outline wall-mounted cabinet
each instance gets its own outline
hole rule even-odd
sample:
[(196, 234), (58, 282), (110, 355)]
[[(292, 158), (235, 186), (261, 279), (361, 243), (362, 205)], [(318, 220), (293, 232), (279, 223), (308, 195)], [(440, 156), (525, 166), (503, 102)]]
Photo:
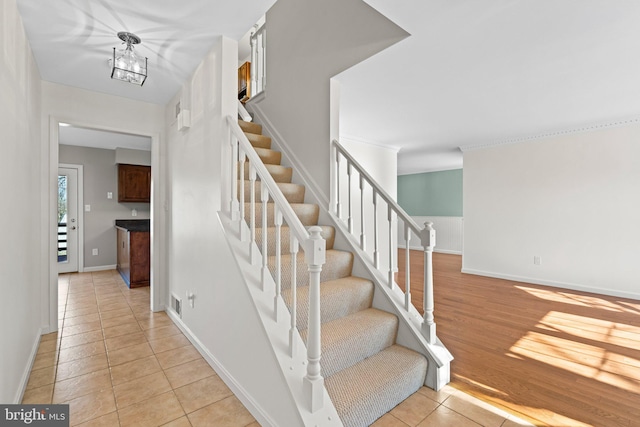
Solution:
[(250, 62), (245, 62), (238, 70), (238, 99), (242, 102), (246, 102), (251, 96), (251, 66)]
[(147, 166), (124, 164), (118, 164), (118, 202), (126, 202), (149, 203), (151, 192), (151, 167)]

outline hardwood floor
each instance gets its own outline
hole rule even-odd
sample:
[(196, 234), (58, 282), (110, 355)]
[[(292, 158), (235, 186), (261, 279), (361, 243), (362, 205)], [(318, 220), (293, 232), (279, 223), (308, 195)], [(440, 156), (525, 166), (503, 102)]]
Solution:
[[(439, 336), (455, 357), (451, 369), (451, 385), (509, 411), (537, 425), (558, 427), (579, 426), (640, 426), (640, 301), (471, 275), (461, 273), (461, 256), (434, 253), (435, 317)], [(414, 305), (422, 310), (423, 254), (418, 251), (410, 251), (410, 276)], [(404, 285), (404, 249), (399, 252), (397, 283)]]

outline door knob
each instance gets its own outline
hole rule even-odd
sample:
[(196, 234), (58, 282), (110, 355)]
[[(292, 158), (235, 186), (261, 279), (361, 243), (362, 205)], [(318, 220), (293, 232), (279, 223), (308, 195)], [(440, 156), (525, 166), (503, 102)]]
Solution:
[(72, 226), (71, 229), (72, 230), (76, 230), (76, 226)]

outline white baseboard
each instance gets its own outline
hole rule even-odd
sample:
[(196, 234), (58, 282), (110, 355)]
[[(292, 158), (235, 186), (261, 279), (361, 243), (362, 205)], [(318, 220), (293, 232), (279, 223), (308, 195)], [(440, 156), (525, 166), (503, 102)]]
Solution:
[(34, 342), (29, 356), (28, 361), (19, 384), (19, 387), (16, 393), (13, 404), (21, 404), (28, 382), (29, 378), (37, 353), (41, 337), (43, 333), (42, 327), (40, 328)]
[(559, 288), (604, 295), (618, 297), (633, 299), (640, 299), (640, 293), (621, 292), (609, 289), (591, 287), (579, 284), (538, 279), (534, 278), (498, 273), (466, 268), (462, 268), (461, 272), (464, 273), (513, 281)]
[(118, 265), (112, 265), (97, 266), (91, 267), (84, 267), (83, 272), (94, 272), (110, 270), (115, 270), (117, 266)]
[(453, 250), (439, 249), (436, 248), (435, 247), (434, 252), (438, 253), (449, 254), (458, 255), (462, 255), (462, 252), (460, 251)]
[(172, 320), (199, 352), (211, 367), (231, 390), (258, 422), (262, 426), (276, 426), (275, 422), (270, 418), (247, 392), (219, 362), (189, 329), (172, 309), (164, 310)]

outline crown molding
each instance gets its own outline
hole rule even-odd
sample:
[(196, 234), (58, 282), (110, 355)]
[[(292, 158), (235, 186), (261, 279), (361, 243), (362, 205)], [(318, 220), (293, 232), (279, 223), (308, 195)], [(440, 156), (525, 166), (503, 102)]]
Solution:
[(555, 137), (600, 130), (633, 124), (640, 123), (640, 117), (632, 118), (631, 119), (619, 120), (607, 123), (599, 123), (576, 128), (544, 133), (536, 135), (509, 139), (477, 144), (472, 144), (458, 147), (462, 152), (471, 151), (499, 146), (530, 142)]
[(397, 153), (402, 149), (400, 148), (391, 146), (387, 146), (380, 143), (373, 142), (356, 137), (350, 135), (340, 134), (339, 140), (342, 141), (364, 144), (384, 149)]

